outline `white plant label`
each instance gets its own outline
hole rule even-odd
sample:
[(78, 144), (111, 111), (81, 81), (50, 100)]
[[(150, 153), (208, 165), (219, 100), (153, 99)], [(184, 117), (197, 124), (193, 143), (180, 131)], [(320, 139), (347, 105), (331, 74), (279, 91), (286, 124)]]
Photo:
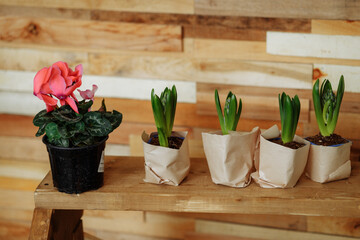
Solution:
[(99, 162), (98, 172), (104, 172), (104, 152), (103, 150), (101, 157), (100, 164)]

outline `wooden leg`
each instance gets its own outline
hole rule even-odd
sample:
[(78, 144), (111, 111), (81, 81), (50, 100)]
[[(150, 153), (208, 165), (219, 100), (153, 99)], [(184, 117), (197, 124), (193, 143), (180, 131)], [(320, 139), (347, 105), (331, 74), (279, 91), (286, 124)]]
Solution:
[(51, 221), (51, 234), (50, 239), (57, 240), (62, 240), (66, 239), (73, 240), (83, 240), (84, 238), (82, 222), (81, 218), (83, 214), (83, 210), (54, 210)]
[(35, 208), (34, 210), (32, 222), (30, 231), (29, 240), (45, 240), (49, 239), (50, 234), (51, 222), (51, 218), (53, 210), (51, 209), (43, 209)]

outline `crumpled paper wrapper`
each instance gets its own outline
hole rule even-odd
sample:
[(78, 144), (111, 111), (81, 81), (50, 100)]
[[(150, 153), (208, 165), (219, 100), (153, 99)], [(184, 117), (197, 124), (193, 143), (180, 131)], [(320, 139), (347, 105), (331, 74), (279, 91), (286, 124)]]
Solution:
[(305, 144), (305, 146), (295, 150), (280, 145), (267, 140), (273, 138), (280, 137), (280, 132), (277, 126), (275, 125), (260, 135), (260, 149), (258, 161), (255, 161), (256, 172), (252, 174), (252, 178), (263, 188), (293, 188), (303, 173), (306, 166), (310, 144), (309, 142), (295, 135), (294, 140)]
[(347, 178), (351, 175), (351, 171), (350, 151), (352, 143), (350, 140), (348, 143), (343, 144), (339, 146), (324, 146), (311, 144), (310, 147), (309, 156), (305, 174), (312, 180), (320, 183), (324, 183)]
[[(165, 147), (159, 146), (155, 146), (147, 143), (151, 137), (143, 131), (142, 137), (144, 153), (145, 163), (145, 176), (144, 181), (146, 182), (158, 184), (165, 184), (177, 186), (182, 182), (184, 178), (188, 175), (190, 167), (190, 162), (187, 136), (187, 132), (173, 132), (172, 136), (184, 137), (185, 138), (180, 148), (181, 149), (173, 149)], [(153, 133), (150, 135), (157, 134), (158, 133)]]
[(255, 170), (253, 165), (255, 150), (260, 132), (259, 127), (255, 127), (251, 132), (238, 132), (232, 131), (227, 135), (222, 135), (221, 131), (206, 133), (202, 133), (202, 137), (204, 149), (212, 180), (214, 183), (239, 188), (248, 186), (251, 181), (250, 174)]

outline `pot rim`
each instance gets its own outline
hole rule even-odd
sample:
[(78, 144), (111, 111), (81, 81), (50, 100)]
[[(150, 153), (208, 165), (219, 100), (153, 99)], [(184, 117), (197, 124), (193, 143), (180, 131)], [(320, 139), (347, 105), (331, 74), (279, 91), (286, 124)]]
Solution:
[(101, 141), (96, 143), (92, 145), (90, 145), (79, 147), (62, 147), (53, 145), (47, 141), (47, 137), (45, 134), (42, 138), (42, 142), (47, 146), (55, 149), (71, 151), (80, 150), (88, 148), (94, 146), (98, 146), (104, 143), (109, 137), (108, 135), (104, 137)]

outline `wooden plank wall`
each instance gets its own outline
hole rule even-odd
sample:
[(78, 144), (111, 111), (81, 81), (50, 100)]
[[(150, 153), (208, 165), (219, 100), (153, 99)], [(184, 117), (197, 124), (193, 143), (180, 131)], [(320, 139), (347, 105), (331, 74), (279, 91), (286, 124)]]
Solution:
[[(95, 82), (99, 87), (95, 105), (99, 107), (102, 97), (106, 97), (108, 108), (115, 108), (124, 114), (124, 122), (110, 137), (106, 150), (108, 155), (142, 155), (140, 136), (143, 130), (150, 132), (155, 130), (150, 101), (150, 92), (153, 87), (159, 92), (166, 86), (177, 84), (179, 99), (174, 129), (190, 131), (190, 151), (192, 156), (203, 157), (201, 132), (219, 129), (213, 98), (214, 89), (219, 89), (222, 102), (229, 89), (241, 97), (243, 102), (243, 110), (238, 130), (247, 131), (256, 126), (267, 128), (280, 122), (276, 95), (284, 91), (291, 95), (298, 94), (301, 99), (302, 108), (297, 134), (301, 136), (309, 136), (318, 132), (311, 97), (313, 80), (329, 78), (336, 89), (339, 77), (344, 74), (346, 82), (346, 91), (336, 132), (353, 141), (352, 160), (359, 161), (360, 143), (360, 55), (360, 1), (340, 0), (267, 1), (225, 0), (152, 0), (144, 1), (134, 0), (118, 1), (108, 0), (78, 1), (62, 0), (42, 1), (0, 0), (0, 235), (0, 239), (27, 239), (33, 208), (33, 190), (49, 169), (46, 150), (40, 139), (34, 137), (36, 129), (32, 124), (33, 115), (45, 107), (32, 93), (32, 81), (36, 71), (59, 60), (68, 62), (72, 68), (81, 63), (84, 67), (83, 89), (88, 88)], [(84, 228), (89, 233), (102, 239), (224, 239), (226, 233), (228, 239), (278, 239), (282, 236), (288, 239), (342, 239), (360, 236), (360, 218), (330, 218), (297, 216), (180, 214), (86, 211), (84, 215)]]

